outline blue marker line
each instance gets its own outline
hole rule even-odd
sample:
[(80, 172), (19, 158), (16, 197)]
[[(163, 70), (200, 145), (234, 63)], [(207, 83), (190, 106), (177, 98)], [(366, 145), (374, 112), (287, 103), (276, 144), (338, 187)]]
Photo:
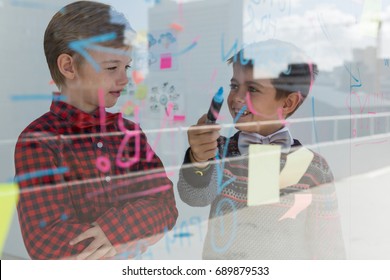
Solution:
[[(216, 166), (217, 170), (217, 181), (218, 185), (217, 192), (219, 195), (225, 187), (236, 179), (236, 177), (233, 177), (222, 185), (223, 176), (223, 172), (225, 163), (223, 160), (221, 167), (218, 163)], [(231, 127), (228, 134), (229, 135), (224, 146), (222, 158), (226, 158), (227, 151), (229, 144), (231, 135), (232, 135), (233, 128)], [(237, 115), (233, 120), (233, 124), (237, 123), (238, 119), (242, 116), (243, 112), (248, 108), (244, 105), (240, 110)], [(221, 159), (219, 153), (218, 149), (216, 152), (216, 159), (219, 160)]]
[(355, 87), (361, 87), (362, 85), (361, 81), (360, 80), (360, 73), (359, 68), (357, 68), (359, 77), (359, 79), (355, 77), (354, 76), (351, 71), (346, 65), (345, 63), (344, 66), (347, 71), (354, 80), (354, 81), (358, 83), (359, 84), (351, 85), (350, 86), (351, 89)]
[(173, 57), (185, 54), (186, 53), (193, 49), (198, 43), (199, 42), (195, 41), (193, 43), (184, 49), (176, 53), (173, 53), (172, 56)]
[(112, 33), (108, 33), (88, 38), (70, 42), (69, 44), (69, 48), (77, 52), (83, 56), (95, 69), (98, 73), (100, 70), (100, 68), (96, 61), (95, 61), (87, 51), (86, 49), (93, 47), (95, 47), (93, 45), (97, 43), (102, 43), (107, 41), (114, 40), (117, 36), (115, 32), (110, 32)]
[(66, 96), (57, 95), (39, 94), (26, 94), (24, 95), (12, 95), (10, 98), (11, 100), (16, 102), (21, 101), (30, 101), (47, 100), (62, 101), (66, 100)]
[(34, 178), (37, 178), (45, 176), (55, 175), (67, 173), (69, 170), (69, 168), (67, 167), (58, 167), (60, 168), (52, 169), (48, 169), (40, 170), (24, 174), (19, 176), (15, 176), (14, 181), (15, 182), (19, 183), (19, 182)]
[(222, 247), (220, 247), (216, 244), (215, 239), (214, 227), (215, 226), (211, 227), (211, 245), (214, 251), (215, 252), (219, 253), (223, 253), (227, 251), (231, 246), (236, 236), (237, 232), (237, 210), (235, 205), (233, 201), (227, 198), (224, 198), (218, 202), (216, 209), (216, 213), (218, 216), (219, 221), (221, 230), (220, 231), (221, 235), (225, 235), (225, 227), (223, 217), (224, 213), (221, 210), (223, 204), (226, 203), (230, 204), (232, 210), (231, 210), (233, 222), (233, 224), (231, 228), (231, 235), (229, 239), (226, 244)]
[(57, 10), (61, 9), (61, 6), (49, 4), (44, 3), (46, 4), (41, 3), (38, 1), (29, 1), (23, 0), (25, 1), (15, 0), (11, 0), (10, 3), (12, 6), (19, 7), (23, 7), (32, 8), (41, 9), (45, 8), (53, 10)]
[(87, 47), (89, 48), (87, 49), (94, 50), (109, 53), (115, 54), (118, 55), (129, 55), (129, 52), (119, 49), (108, 47), (106, 47), (98, 45), (91, 45)]
[(313, 95), (311, 99), (312, 107), (312, 112), (313, 124), (313, 128), (315, 140), (315, 143), (318, 143), (318, 135), (316, 126), (315, 113), (315, 100)]
[(185, 238), (190, 237), (194, 234), (188, 233), (181, 233), (179, 234), (174, 234), (174, 236), (172, 237), (177, 238)]

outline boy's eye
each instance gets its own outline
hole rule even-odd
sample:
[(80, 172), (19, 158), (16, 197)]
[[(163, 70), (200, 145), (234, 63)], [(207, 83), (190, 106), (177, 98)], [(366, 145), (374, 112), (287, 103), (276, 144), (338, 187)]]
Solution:
[(128, 70), (132, 67), (130, 65), (126, 65), (125, 68), (125, 70)]
[(238, 89), (238, 85), (234, 84), (230, 84), (230, 88), (231, 90), (235, 90)]
[(109, 67), (105, 69), (112, 71), (117, 69), (117, 68), (115, 65), (114, 67)]
[(249, 88), (248, 86), (248, 91), (252, 93), (255, 92), (260, 92), (255, 88), (250, 86)]

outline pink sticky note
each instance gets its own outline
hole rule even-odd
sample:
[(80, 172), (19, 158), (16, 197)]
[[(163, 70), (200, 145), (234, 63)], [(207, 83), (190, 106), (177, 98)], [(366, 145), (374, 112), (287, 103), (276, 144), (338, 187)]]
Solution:
[(161, 54), (160, 57), (160, 69), (170, 69), (172, 66), (172, 57), (170, 53), (165, 53), (167, 54)]
[(295, 197), (294, 205), (278, 220), (280, 221), (287, 218), (295, 219), (297, 215), (305, 209), (311, 204), (312, 200), (312, 194), (296, 194)]
[(186, 117), (185, 115), (174, 115), (173, 118), (174, 121), (185, 121)]

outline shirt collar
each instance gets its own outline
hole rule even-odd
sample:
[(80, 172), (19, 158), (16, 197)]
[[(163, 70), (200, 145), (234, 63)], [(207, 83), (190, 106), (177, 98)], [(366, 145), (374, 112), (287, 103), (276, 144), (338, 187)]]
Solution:
[[(98, 125), (100, 124), (100, 111), (98, 108), (91, 113), (86, 113), (75, 107), (65, 102), (61, 101), (52, 101), (51, 108), (50, 106), (50, 111), (66, 122), (74, 126), (82, 127)], [(111, 119), (115, 118), (120, 114), (113, 114), (105, 111), (106, 119)]]

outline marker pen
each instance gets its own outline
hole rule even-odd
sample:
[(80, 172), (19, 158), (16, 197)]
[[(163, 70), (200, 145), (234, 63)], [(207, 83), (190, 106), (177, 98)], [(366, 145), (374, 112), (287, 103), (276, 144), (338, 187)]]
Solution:
[(214, 96), (207, 114), (207, 118), (206, 123), (215, 123), (217, 119), (224, 100), (223, 95), (223, 89), (221, 86), (218, 91)]

